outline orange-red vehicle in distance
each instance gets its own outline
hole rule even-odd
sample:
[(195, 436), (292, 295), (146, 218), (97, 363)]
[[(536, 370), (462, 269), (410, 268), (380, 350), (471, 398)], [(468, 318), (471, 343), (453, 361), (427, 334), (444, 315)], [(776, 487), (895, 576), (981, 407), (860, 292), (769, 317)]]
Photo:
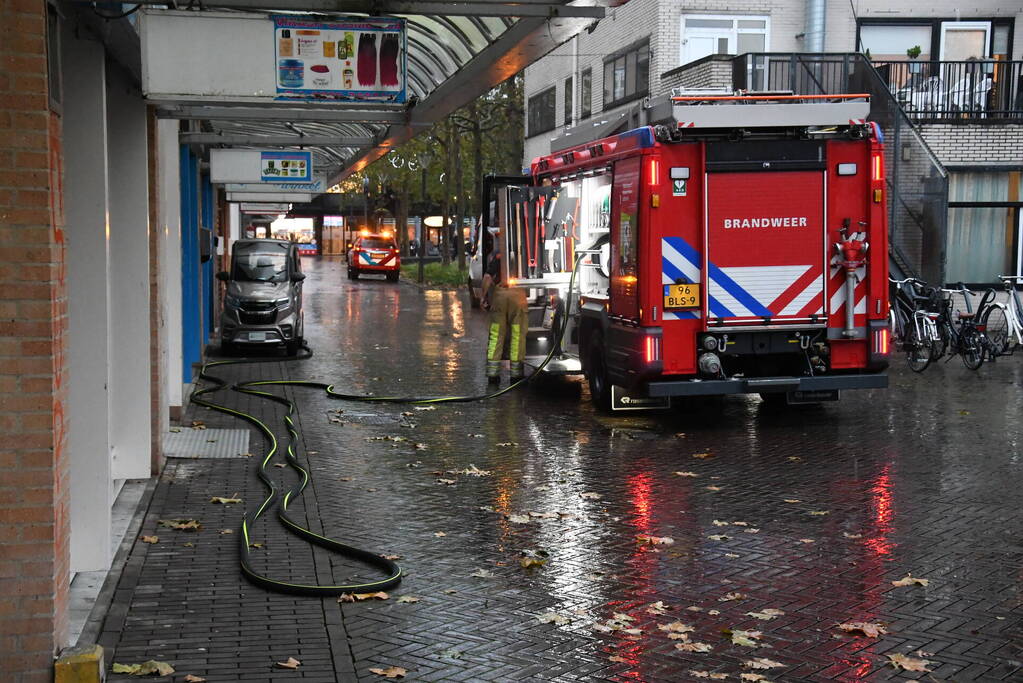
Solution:
[(388, 281), (394, 282), (398, 280), (400, 269), (400, 255), (392, 232), (384, 231), (376, 234), (363, 229), (360, 233), (348, 255), (348, 279), (357, 280), (361, 274), (381, 274), (386, 275)]

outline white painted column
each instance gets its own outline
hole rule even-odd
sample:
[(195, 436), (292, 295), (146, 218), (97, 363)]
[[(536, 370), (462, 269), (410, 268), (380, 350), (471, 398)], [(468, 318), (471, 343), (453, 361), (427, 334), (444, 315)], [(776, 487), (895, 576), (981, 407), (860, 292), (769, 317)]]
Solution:
[(111, 558), (111, 445), (109, 429), (108, 356), (109, 304), (108, 281), (109, 274), (106, 83), (104, 47), (98, 42), (77, 39), (71, 30), (64, 30), (62, 45), (62, 69), (64, 85), (63, 136), (67, 257), (69, 392), (68, 396), (70, 483), (71, 571), (75, 572), (108, 569)]
[(146, 105), (140, 93), (135, 92), (118, 70), (109, 70), (107, 93), (109, 211), (110, 233), (110, 389), (112, 457), (112, 475), (114, 479), (149, 478), (151, 463), (151, 442), (149, 278), (149, 203)]
[(179, 120), (159, 119), (157, 126), (158, 155), (157, 166), (159, 204), (158, 208), (161, 252), (159, 262), (159, 295), (163, 312), (163, 324), (160, 332), (163, 336), (163, 346), (166, 350), (165, 366), (163, 373), (167, 403), (171, 410), (180, 410), (183, 404), (182, 387), (182, 353), (181, 268), (181, 218)]
[(229, 252), (234, 242), (242, 238), (241, 231), (241, 224), (240, 205), (232, 201), (229, 205), (229, 240), (226, 246)]

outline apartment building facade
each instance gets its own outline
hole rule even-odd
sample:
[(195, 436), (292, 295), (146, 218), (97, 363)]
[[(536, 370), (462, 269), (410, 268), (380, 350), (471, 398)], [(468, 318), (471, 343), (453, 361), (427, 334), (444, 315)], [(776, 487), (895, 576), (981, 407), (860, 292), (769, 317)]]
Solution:
[[(1023, 152), (1023, 6), (988, 0), (967, 3), (945, 0), (923, 4), (909, 1), (845, 0), (632, 0), (614, 10), (591, 31), (580, 35), (525, 70), (526, 127), (523, 165), (570, 142), (572, 135), (588, 129), (611, 133), (641, 124), (644, 99), (672, 93), (672, 88), (783, 89), (791, 86), (775, 77), (783, 72), (771, 68), (785, 56), (812, 53), (862, 53), (904, 111), (912, 136), (921, 140), (922, 155), (933, 155), (944, 187), (940, 234), (907, 237), (908, 261), (926, 265), (923, 270), (947, 282), (990, 283), (1001, 273), (1023, 274)], [(734, 56), (750, 53), (765, 56), (748, 62), (743, 77)], [(908, 206), (906, 223), (933, 209)], [(912, 153), (900, 152), (908, 166)]]

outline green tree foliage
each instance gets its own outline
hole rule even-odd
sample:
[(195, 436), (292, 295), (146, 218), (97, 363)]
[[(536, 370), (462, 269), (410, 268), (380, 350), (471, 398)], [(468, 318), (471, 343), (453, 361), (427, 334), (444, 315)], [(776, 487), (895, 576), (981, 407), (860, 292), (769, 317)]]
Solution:
[[(460, 225), (464, 217), (480, 215), (481, 205), (478, 195), (483, 176), (487, 174), (518, 174), (521, 170), (524, 131), (523, 77), (517, 74), (468, 105), (458, 110), (360, 172), (346, 178), (340, 185), (341, 192), (356, 194), (366, 193), (368, 214), (378, 216), (378, 209), (385, 209), (401, 224), (414, 208), (424, 215), (447, 214), (453, 218), (452, 225)], [(407, 234), (398, 230), (403, 250), (407, 251)], [(456, 240), (459, 265), (463, 264), (460, 241)], [(451, 249), (442, 249), (446, 261)]]

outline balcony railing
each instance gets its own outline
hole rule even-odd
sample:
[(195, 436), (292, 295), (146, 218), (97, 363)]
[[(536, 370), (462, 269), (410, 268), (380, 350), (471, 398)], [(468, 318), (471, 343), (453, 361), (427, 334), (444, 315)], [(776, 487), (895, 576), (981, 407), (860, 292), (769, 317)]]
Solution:
[(937, 120), (964, 120), (991, 122), (1010, 120), (1023, 121), (1023, 61), (970, 60), (966, 61), (912, 61), (884, 62), (874, 61), (873, 65), (909, 116), (916, 121)]

